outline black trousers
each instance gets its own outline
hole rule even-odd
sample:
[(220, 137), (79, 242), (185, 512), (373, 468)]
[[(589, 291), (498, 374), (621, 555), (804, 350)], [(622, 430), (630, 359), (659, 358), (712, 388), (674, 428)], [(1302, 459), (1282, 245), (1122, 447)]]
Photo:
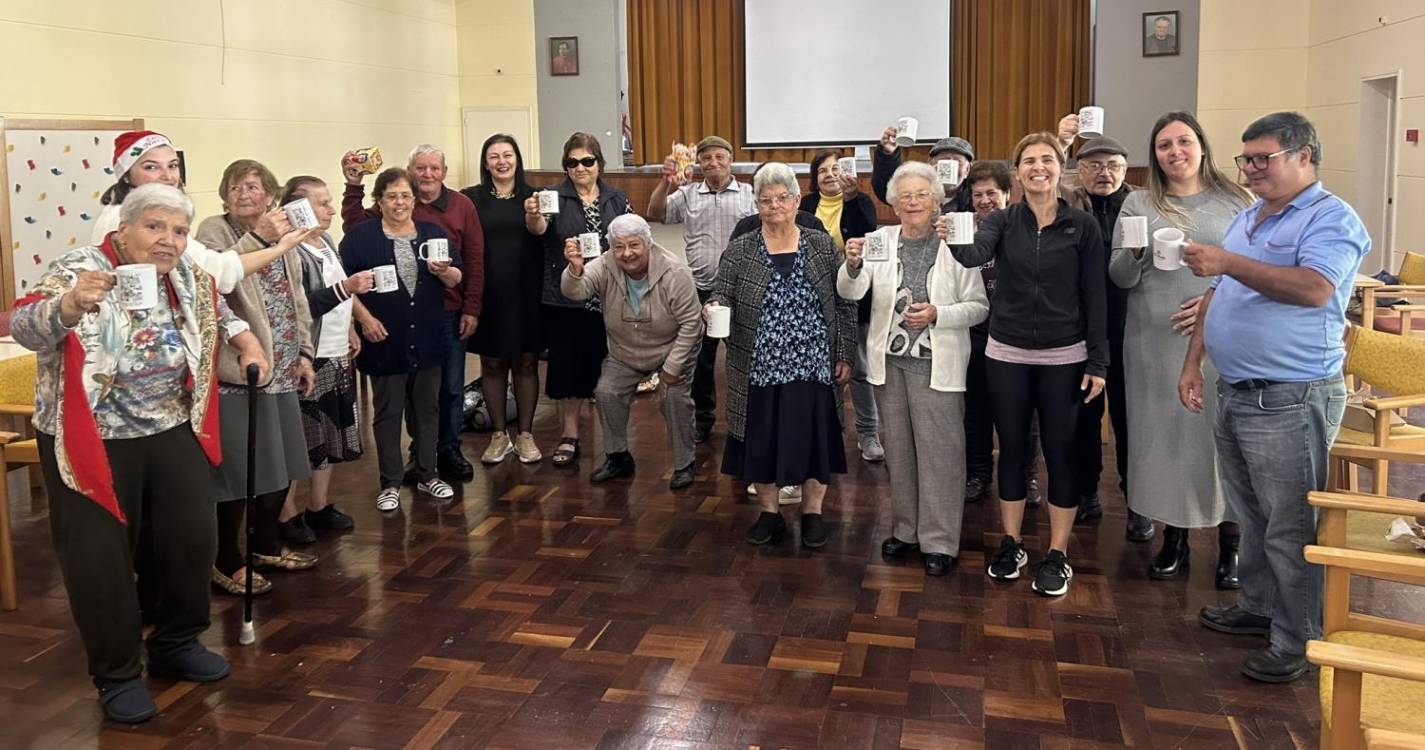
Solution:
[[(988, 482), (993, 478), (994, 450), (994, 414), (986, 371), (985, 349), (988, 341), (988, 330), (970, 328), (971, 351), (967, 369), (965, 403), (965, 456), (967, 480), (978, 477)], [(1039, 441), (1037, 420), (1031, 420), (1028, 454), (1026, 461), (1026, 477), (1032, 477), (1038, 456)]]
[[(716, 409), (717, 403), (715, 377), (715, 367), (717, 359), (717, 349), (721, 339), (704, 336), (696, 363), (693, 380), (691, 385), (695, 411), (695, 420), (697, 425), (711, 427), (716, 421)], [(705, 305), (712, 291), (697, 290), (700, 305)]]
[(1123, 364), (1123, 351), (1125, 324), (1124, 292), (1110, 284), (1108, 298), (1108, 335), (1110, 351), (1110, 360), (1104, 392), (1097, 398), (1082, 406), (1079, 412), (1078, 437), (1075, 443), (1077, 470), (1077, 492), (1080, 498), (1096, 497), (1103, 468), (1102, 464), (1103, 450), (1101, 432), (1102, 419), (1106, 408), (1112, 423), (1119, 490), (1127, 494), (1128, 434)]
[[(38, 433), (42, 469), (49, 503), (51, 532), (73, 616), (88, 657), (89, 671), (98, 687), (137, 678), (141, 672), (139, 647), (142, 639), (139, 601), (135, 579), (135, 557), (140, 544), (148, 545), (155, 595), (150, 614), (154, 627), (146, 643), (150, 656), (167, 656), (195, 640), (208, 627), (210, 574), (216, 550), (216, 526), (210, 494), (210, 467), (187, 422), (165, 432), (142, 438), (105, 441), (119, 505), (128, 520), (124, 525), (89, 498), (65, 486), (58, 471), (54, 436)], [(146, 523), (149, 531), (140, 537)]]
[(1000, 445), (998, 489), (1001, 500), (1024, 501), (1027, 491), (1025, 473), (1029, 454), (1031, 417), (1038, 414), (1040, 438), (1048, 475), (1047, 496), (1051, 505), (1062, 508), (1077, 507), (1074, 452), (1079, 407), (1083, 395), (1080, 388), (1084, 367), (1083, 363), (1063, 365), (1023, 365), (987, 359), (987, 371)]

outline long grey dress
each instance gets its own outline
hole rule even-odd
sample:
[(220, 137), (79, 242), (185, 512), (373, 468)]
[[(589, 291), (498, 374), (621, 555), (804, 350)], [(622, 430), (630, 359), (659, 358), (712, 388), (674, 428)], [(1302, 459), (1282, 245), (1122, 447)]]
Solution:
[[(1153, 266), (1151, 249), (1136, 259), (1131, 249), (1121, 247), (1123, 218), (1131, 216), (1147, 216), (1149, 238), (1158, 229), (1176, 225), (1154, 210), (1149, 190), (1138, 190), (1128, 195), (1120, 211), (1109, 269), (1111, 280), (1127, 291), (1124, 366), (1130, 447), (1128, 464), (1129, 506), (1139, 513), (1173, 526), (1192, 528), (1211, 527), (1230, 519), (1218, 475), (1213, 433), (1217, 371), (1208, 360), (1204, 367), (1204, 407), (1197, 415), (1186, 410), (1179, 401), (1177, 386), (1189, 340), (1173, 330), (1171, 317), (1183, 302), (1207, 292), (1211, 279), (1197, 277), (1187, 267), (1165, 272)], [(1167, 198), (1182, 210), (1187, 220), (1178, 219), (1188, 240), (1219, 245), (1233, 217), (1247, 205), (1233, 196), (1206, 192), (1183, 198)]]

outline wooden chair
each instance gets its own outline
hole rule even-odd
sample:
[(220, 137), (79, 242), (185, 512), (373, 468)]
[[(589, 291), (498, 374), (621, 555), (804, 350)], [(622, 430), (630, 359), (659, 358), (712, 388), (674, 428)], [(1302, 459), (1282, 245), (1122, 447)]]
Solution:
[(1378, 495), (1387, 495), (1389, 461), (1360, 458), (1347, 449), (1358, 446), (1368, 446), (1425, 455), (1425, 428), (1408, 424), (1405, 419), (1409, 407), (1425, 405), (1425, 339), (1397, 336), (1359, 326), (1349, 326), (1346, 335), (1347, 356), (1344, 367), (1346, 373), (1362, 381), (1372, 389), (1390, 393), (1390, 397), (1366, 398), (1360, 405), (1348, 404), (1346, 417), (1330, 452), (1328, 489), (1358, 490), (1357, 468), (1364, 466), (1372, 471), (1371, 493)]
[[(37, 442), (32, 435), (28, 420), (34, 413), (34, 397), (37, 361), (34, 355), (0, 360), (0, 417), (17, 422), (18, 432), (0, 431), (0, 610), (13, 610), (17, 608), (17, 593), (9, 506), (8, 475), (10, 470), (40, 463)], [(33, 471), (30, 480), (34, 483), (40, 479)]]
[(1368, 750), (1425, 750), (1425, 735), (1378, 729), (1364, 729), (1364, 747)]
[[(1363, 291), (1362, 323), (1364, 327), (1389, 333), (1425, 337), (1425, 298), (1425, 255), (1407, 252), (1396, 275), (1401, 284), (1368, 288)], [(1399, 304), (1389, 308), (1376, 308), (1376, 297), (1399, 298), (1406, 300), (1406, 304)]]

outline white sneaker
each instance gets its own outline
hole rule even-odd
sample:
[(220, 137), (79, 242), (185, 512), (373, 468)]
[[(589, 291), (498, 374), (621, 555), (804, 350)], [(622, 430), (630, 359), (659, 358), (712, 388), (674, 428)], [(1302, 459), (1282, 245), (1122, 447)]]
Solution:
[(871, 462), (880, 462), (884, 460), (885, 456), (885, 451), (877, 435), (873, 434), (862, 435), (858, 437), (858, 447), (864, 461)]
[(419, 483), (417, 486), (418, 491), (439, 500), (451, 499), (455, 494), (452, 487), (444, 481), (438, 478), (434, 478), (428, 481)]
[(522, 463), (528, 464), (539, 463), (542, 459), (542, 454), (538, 448), (531, 433), (527, 432), (521, 432), (516, 437), (514, 443), (514, 449), (518, 456), (518, 460)]
[(778, 495), (778, 501), (779, 505), (794, 505), (800, 503), (802, 498), (802, 488), (799, 486), (785, 486), (780, 488)]
[(493, 434), (490, 442), (481, 459), (484, 464), (491, 465), (500, 463), (515, 450), (507, 433), (502, 429)]

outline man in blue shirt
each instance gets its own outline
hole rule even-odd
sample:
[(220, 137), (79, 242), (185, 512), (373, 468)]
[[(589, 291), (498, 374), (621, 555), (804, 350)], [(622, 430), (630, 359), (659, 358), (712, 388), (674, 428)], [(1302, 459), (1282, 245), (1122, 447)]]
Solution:
[(1305, 642), (1321, 635), (1322, 573), (1304, 560), (1303, 546), (1314, 542), (1316, 521), (1306, 493), (1326, 487), (1328, 449), (1338, 433), (1347, 398), (1343, 378), (1345, 309), (1360, 261), (1370, 248), (1369, 236), (1353, 208), (1323, 188), (1316, 177), (1322, 154), (1313, 125), (1300, 114), (1282, 112), (1257, 119), (1243, 133), (1243, 153), (1235, 159), (1259, 200), (1235, 217), (1220, 247), (1191, 243), (1183, 250), (1183, 261), (1196, 275), (1217, 277), (1201, 304), (1201, 321), (1190, 344), (1179, 383), (1180, 401), (1192, 412), (1202, 411), (1202, 359), (1205, 349), (1220, 373), (1215, 431), (1220, 470), (1229, 505), (1241, 524), (1240, 597), (1235, 606), (1202, 608), (1199, 623), (1219, 632), (1269, 636), (1269, 645), (1249, 655), (1241, 671), (1263, 682), (1289, 682), (1306, 673)]

